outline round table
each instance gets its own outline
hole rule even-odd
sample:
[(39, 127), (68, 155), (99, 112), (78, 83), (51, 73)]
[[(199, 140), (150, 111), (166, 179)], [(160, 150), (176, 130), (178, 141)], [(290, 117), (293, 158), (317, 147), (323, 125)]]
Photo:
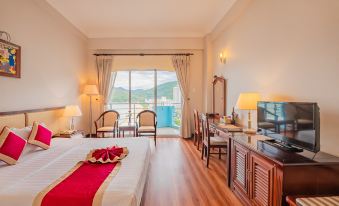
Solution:
[(124, 136), (125, 131), (133, 131), (133, 136), (135, 136), (136, 132), (136, 127), (135, 123), (124, 123), (120, 125), (119, 126), (119, 137), (121, 137), (121, 133), (120, 132), (124, 133), (123, 134), (123, 138)]

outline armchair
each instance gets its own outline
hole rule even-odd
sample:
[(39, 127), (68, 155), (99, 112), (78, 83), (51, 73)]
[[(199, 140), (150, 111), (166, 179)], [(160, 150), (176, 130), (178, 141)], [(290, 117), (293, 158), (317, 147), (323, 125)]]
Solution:
[(105, 137), (105, 133), (112, 133), (114, 138), (115, 137), (116, 137), (118, 133), (118, 121), (120, 117), (119, 113), (117, 111), (113, 110), (108, 110), (101, 114), (97, 120), (95, 121), (94, 121), (96, 129), (96, 137), (99, 137), (99, 134), (102, 134), (102, 137)]
[(137, 115), (136, 128), (137, 137), (138, 136), (150, 136), (150, 135), (154, 136), (154, 141), (156, 146), (157, 123), (157, 116), (155, 112), (150, 110), (145, 110), (141, 112)]

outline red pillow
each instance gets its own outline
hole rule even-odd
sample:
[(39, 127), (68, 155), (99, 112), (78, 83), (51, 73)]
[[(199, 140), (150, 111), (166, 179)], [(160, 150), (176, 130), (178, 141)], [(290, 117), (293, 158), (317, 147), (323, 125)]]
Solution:
[(48, 149), (50, 146), (52, 136), (52, 132), (48, 129), (42, 125), (37, 122), (34, 122), (33, 125), (31, 133), (28, 139), (28, 143), (39, 146), (40, 147), (44, 149)]
[(0, 159), (8, 164), (12, 165), (16, 163), (22, 153), (23, 150), (26, 144), (26, 140), (25, 140), (14, 133), (7, 127), (4, 127), (1, 133), (0, 138)]

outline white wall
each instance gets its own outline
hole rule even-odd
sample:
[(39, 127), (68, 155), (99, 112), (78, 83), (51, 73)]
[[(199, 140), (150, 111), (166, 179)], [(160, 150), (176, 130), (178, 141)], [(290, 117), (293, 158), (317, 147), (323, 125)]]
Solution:
[[(265, 100), (271, 100), (319, 102), (321, 117), (321, 150), (334, 154), (339, 155), (339, 96), (338, 92), (339, 84), (338, 78), (339, 74), (339, 0), (266, 0), (238, 1), (244, 3), (242, 9), (237, 8), (240, 13), (234, 15), (231, 24), (226, 17), (223, 24), (219, 24), (220, 28), (215, 29), (215, 33), (210, 35), (215, 38), (211, 40), (214, 72), (209, 75), (222, 75), (228, 79), (228, 113), (232, 112), (231, 107), (235, 105), (239, 92), (253, 91), (260, 92)], [(222, 51), (227, 51), (228, 57), (226, 65), (219, 63), (218, 54)]]
[(87, 48), (87, 39), (61, 16), (57, 13), (43, 0), (0, 0), (1, 9), (0, 16), (0, 30), (3, 30), (11, 34), (12, 42), (21, 46), (21, 68), (22, 74), (20, 79), (4, 77), (0, 77), (0, 84), (1, 88), (0, 93), (1, 98), (0, 111), (8, 111), (51, 107), (56, 106), (63, 106), (69, 104), (78, 104), (80, 92), (79, 86), (86, 81), (84, 74), (86, 68)]
[[(194, 54), (191, 58), (191, 67), (190, 92), (192, 112), (194, 107), (195, 108), (201, 111), (203, 108), (203, 97), (201, 93), (203, 90), (203, 54), (204, 42), (202, 38), (129, 38), (111, 38), (107, 39), (89, 39), (89, 49), (88, 58), (89, 60), (88, 65), (89, 65), (87, 73), (89, 83), (97, 83), (96, 78), (95, 58), (92, 54), (97, 50), (106, 50), (107, 52), (128, 53), (181, 53), (185, 52)], [(171, 70), (174, 68), (168, 64), (172, 62), (163, 57), (153, 57), (153, 61), (148, 57), (143, 60), (138, 57), (132, 57), (130, 58), (126, 57), (123, 59), (117, 57), (119, 62), (116, 66), (121, 66), (125, 70), (127, 66), (126, 62), (130, 61), (131, 67), (138, 65), (146, 68), (146, 64), (150, 62), (150, 66), (157, 66), (169, 68)], [(94, 114), (94, 119), (98, 117), (99, 106), (99, 101), (94, 101), (96, 102), (93, 110)], [(193, 111), (191, 116), (193, 117)], [(192, 119), (192, 125), (193, 123), (193, 118)]]

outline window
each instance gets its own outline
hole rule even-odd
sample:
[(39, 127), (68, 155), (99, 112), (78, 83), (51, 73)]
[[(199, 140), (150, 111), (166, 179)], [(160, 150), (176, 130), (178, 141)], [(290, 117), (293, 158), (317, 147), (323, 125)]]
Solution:
[(146, 71), (118, 71), (114, 85), (111, 100), (108, 108), (118, 111), (120, 115), (120, 124), (124, 123), (135, 122), (137, 114), (141, 111), (147, 109), (157, 111), (158, 127), (161, 128), (169, 127), (174, 128), (179, 128), (181, 124), (181, 95), (177, 79), (175, 72), (168, 71), (148, 70)]
[(159, 121), (159, 127), (172, 127), (176, 128), (180, 127), (181, 123), (181, 95), (180, 90), (175, 72), (165, 71), (158, 71), (157, 74), (157, 111), (160, 117), (167, 116), (166, 121)]

